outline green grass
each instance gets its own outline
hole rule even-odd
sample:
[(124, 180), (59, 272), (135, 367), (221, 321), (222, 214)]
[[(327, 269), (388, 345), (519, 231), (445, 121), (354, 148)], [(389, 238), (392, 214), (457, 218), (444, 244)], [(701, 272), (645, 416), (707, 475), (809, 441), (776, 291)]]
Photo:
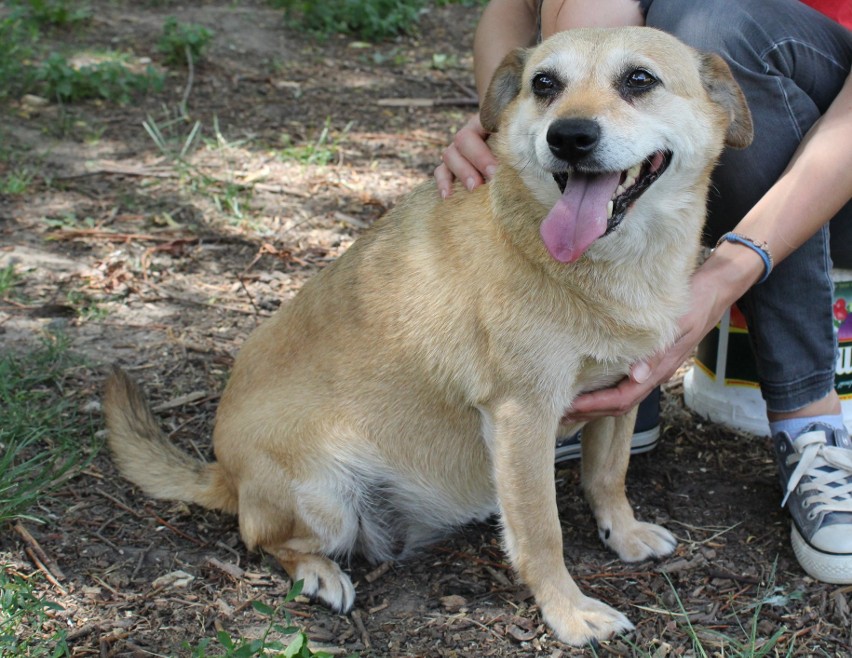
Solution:
[[(763, 636), (759, 629), (761, 611), (767, 604), (784, 598), (774, 584), (775, 568), (774, 564), (763, 594), (758, 594), (756, 603), (740, 611), (735, 608), (732, 601), (732, 615), (741, 633), (735, 635), (712, 629), (703, 629), (692, 624), (689, 615), (668, 576), (666, 578), (677, 602), (678, 610), (673, 614), (692, 643), (693, 655), (702, 658), (721, 655), (731, 658), (760, 658), (781, 655), (788, 657), (793, 655), (795, 647), (794, 640), (789, 639), (786, 650), (782, 652), (780, 645), (788, 631), (785, 627), (778, 628), (768, 636)], [(741, 617), (743, 612), (750, 613), (745, 622)], [(796, 598), (797, 593), (793, 592), (786, 599)], [(712, 647), (704, 646), (711, 643)]]
[(89, 461), (96, 450), (92, 420), (63, 388), (68, 372), (80, 366), (68, 351), (68, 340), (54, 336), (45, 340), (40, 348), (21, 355), (0, 350), (0, 523), (22, 518), (34, 519), (32, 508), (37, 500), (59, 487)]
[(8, 3), (9, 10), (0, 19), (0, 99), (20, 97), (25, 94), (38, 94), (60, 102), (66, 103), (96, 98), (123, 104), (128, 102), (136, 95), (162, 90), (165, 77), (150, 65), (143, 71), (135, 71), (126, 64), (126, 55), (110, 53), (100, 62), (79, 67), (69, 66), (67, 53), (49, 53), (42, 43), (42, 35), (51, 29), (82, 30), (78, 26), (89, 18), (91, 11), (70, 0), (19, 0)]
[(39, 32), (38, 28), (19, 11), (13, 11), (4, 18), (0, 18), (0, 100), (7, 98), (13, 98), (32, 90), (35, 80), (35, 71), (30, 62), (35, 53)]
[(16, 270), (15, 266), (11, 264), (0, 269), (0, 298), (9, 296), (14, 288), (19, 282), (21, 278)]
[(419, 17), (426, 5), (426, 0), (326, 0), (319, 2), (312, 0), (270, 0), (273, 6), (285, 9), (287, 18), (299, 28), (309, 30), (319, 36), (326, 37), (339, 33), (346, 34), (370, 41), (379, 41), (403, 34), (412, 33), (416, 28)]
[(67, 634), (61, 627), (56, 630), (48, 630), (51, 613), (60, 612), (64, 609), (57, 604), (39, 596), (36, 592), (35, 584), (32, 580), (23, 578), (6, 567), (0, 567), (0, 656), (7, 658), (58, 658), (71, 655), (66, 642)]
[(20, 196), (27, 193), (35, 177), (34, 173), (30, 170), (26, 168), (16, 168), (8, 173), (0, 179), (0, 195), (16, 196)]
[(66, 28), (81, 24), (89, 20), (92, 14), (90, 8), (74, 0), (13, 0), (10, 4), (16, 7), (19, 12), (38, 25), (48, 27)]
[(317, 137), (313, 140), (298, 144), (292, 144), (289, 135), (285, 134), (281, 137), (285, 146), (279, 150), (279, 157), (285, 161), (295, 161), (305, 165), (328, 165), (339, 159), (342, 148), (342, 143), (351, 127), (351, 123), (346, 125), (342, 131), (336, 134), (332, 133), (330, 118), (327, 118)]

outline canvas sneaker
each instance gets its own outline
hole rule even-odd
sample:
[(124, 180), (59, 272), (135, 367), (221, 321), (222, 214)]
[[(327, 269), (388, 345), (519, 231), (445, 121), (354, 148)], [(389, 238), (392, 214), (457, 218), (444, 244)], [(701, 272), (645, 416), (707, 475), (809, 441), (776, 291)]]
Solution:
[[(631, 454), (639, 454), (652, 450), (657, 446), (660, 435), (660, 406), (661, 392), (659, 387), (651, 392), (639, 405), (631, 445)], [(581, 430), (570, 436), (557, 438), (555, 453), (555, 463), (559, 464), (571, 460), (579, 459), (581, 455)]]
[(773, 437), (782, 487), (785, 492), (782, 506), (786, 505), (792, 518), (792, 545), (798, 561), (808, 574), (823, 582), (837, 584), (852, 584), (852, 442), (847, 431), (815, 422), (793, 439), (783, 431)]

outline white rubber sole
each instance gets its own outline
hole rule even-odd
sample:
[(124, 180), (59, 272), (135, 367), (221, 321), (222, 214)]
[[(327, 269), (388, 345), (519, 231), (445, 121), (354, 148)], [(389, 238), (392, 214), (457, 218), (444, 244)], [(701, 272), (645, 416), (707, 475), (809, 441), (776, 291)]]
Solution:
[(802, 568), (811, 576), (819, 581), (831, 584), (852, 584), (852, 554), (832, 554), (821, 551), (809, 545), (800, 534), (794, 524), (792, 524), (791, 539), (794, 552)]
[[(657, 446), (660, 435), (660, 427), (657, 426), (641, 432), (634, 433), (631, 442), (631, 455), (641, 454), (652, 450)], [(575, 460), (581, 458), (581, 445), (579, 440), (574, 440), (561, 445), (559, 442), (566, 439), (561, 439), (557, 441), (555, 453), (555, 463), (559, 463), (571, 460)]]

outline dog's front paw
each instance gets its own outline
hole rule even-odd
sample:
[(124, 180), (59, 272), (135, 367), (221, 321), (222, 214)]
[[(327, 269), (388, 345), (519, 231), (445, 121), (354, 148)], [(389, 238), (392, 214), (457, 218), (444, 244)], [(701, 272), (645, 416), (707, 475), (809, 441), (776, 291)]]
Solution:
[(346, 613), (350, 611), (354, 603), (355, 597), (355, 590), (350, 578), (340, 568), (334, 561), (319, 555), (305, 555), (298, 562), (290, 575), (294, 581), (303, 580), (302, 594), (317, 599), (335, 611), (341, 613)]
[(541, 605), (542, 617), (554, 631), (559, 640), (567, 644), (578, 647), (597, 641), (604, 640), (614, 635), (632, 630), (634, 626), (622, 613), (600, 601), (583, 596), (577, 605), (563, 604)]
[(658, 558), (668, 555), (673, 552), (677, 544), (675, 537), (665, 528), (655, 524), (634, 521), (626, 527), (616, 528), (607, 528), (599, 527), (599, 533), (603, 542), (617, 554), (624, 562), (636, 562), (651, 558)]

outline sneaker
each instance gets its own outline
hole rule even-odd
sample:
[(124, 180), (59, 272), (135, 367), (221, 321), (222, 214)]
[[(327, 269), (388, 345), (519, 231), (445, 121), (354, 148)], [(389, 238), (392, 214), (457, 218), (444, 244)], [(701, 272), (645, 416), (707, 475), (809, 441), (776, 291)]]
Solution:
[[(659, 387), (651, 392), (639, 405), (631, 445), (631, 454), (639, 454), (652, 450), (657, 446), (660, 434), (660, 426), (659, 421), (661, 392)], [(555, 463), (559, 464), (571, 460), (579, 459), (581, 455), (581, 430), (568, 437), (557, 438), (555, 453)]]
[(852, 442), (847, 431), (815, 422), (793, 439), (784, 431), (772, 437), (778, 462), (782, 487), (785, 492), (782, 507), (786, 504), (792, 519), (792, 545), (799, 563), (808, 574), (821, 581), (834, 584), (852, 584)]

